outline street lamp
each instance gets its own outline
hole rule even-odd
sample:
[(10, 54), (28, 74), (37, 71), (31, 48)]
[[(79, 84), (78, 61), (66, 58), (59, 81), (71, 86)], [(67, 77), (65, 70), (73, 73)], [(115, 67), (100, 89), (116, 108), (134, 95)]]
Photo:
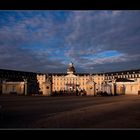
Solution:
[(24, 90), (25, 88), (24, 92), (26, 97), (27, 93), (27, 80), (24, 76), (23, 78), (24, 82), (24, 86), (25, 87)]

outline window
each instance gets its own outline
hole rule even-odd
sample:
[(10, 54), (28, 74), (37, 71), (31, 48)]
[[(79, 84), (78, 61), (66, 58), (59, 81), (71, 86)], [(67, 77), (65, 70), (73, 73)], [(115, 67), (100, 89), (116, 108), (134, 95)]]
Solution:
[(131, 92), (133, 88), (133, 87), (132, 85), (131, 88)]
[(6, 92), (8, 90), (8, 86), (6, 84), (5, 88)]
[(16, 90), (16, 86), (14, 85), (12, 90), (15, 91)]

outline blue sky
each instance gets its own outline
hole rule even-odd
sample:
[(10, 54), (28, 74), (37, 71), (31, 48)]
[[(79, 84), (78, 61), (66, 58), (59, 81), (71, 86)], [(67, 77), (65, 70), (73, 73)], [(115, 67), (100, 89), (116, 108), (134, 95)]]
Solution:
[(87, 72), (91, 73), (98, 72), (117, 71), (121, 70), (138, 69), (140, 68), (140, 62), (139, 64), (140, 56), (140, 10), (112, 10), (85, 10), (81, 11), (75, 10), (18, 10), (11, 10), (7, 11), (2, 9), (0, 12), (0, 69), (10, 69), (26, 71), (41, 72), (66, 72), (67, 67), (69, 62), (72, 61), (74, 64), (77, 72)]

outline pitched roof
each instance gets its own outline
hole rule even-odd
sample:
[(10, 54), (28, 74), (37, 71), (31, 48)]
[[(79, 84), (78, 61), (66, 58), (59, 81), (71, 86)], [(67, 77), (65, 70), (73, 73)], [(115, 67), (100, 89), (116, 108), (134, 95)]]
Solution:
[(126, 78), (118, 78), (117, 77), (116, 82), (134, 82), (134, 80), (130, 80)]

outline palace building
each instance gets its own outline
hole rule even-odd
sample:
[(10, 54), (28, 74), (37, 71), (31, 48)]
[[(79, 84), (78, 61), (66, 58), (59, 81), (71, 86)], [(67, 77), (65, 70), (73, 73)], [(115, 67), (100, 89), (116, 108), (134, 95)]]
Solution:
[(72, 62), (68, 65), (66, 73), (40, 73), (24, 72), (8, 70), (0, 70), (0, 94), (8, 94), (15, 93), (19, 95), (31, 95), (36, 94), (36, 95), (40, 94), (45, 96), (62, 95), (85, 95), (89, 96), (100, 95), (100, 93), (106, 93), (110, 95), (117, 95), (115, 94), (126, 95), (131, 94), (135, 95), (139, 95), (140, 93), (140, 69), (135, 70), (119, 71), (115, 72), (97, 73), (90, 74), (88, 73), (77, 73), (74, 65)]
[(106, 92), (113, 95), (118, 94), (124, 95), (131, 94), (138, 95), (139, 92), (140, 94), (140, 70), (136, 70), (120, 71), (115, 72), (99, 73), (90, 74), (88, 73), (76, 73), (76, 70), (72, 62), (68, 64), (67, 72), (65, 73), (56, 73), (48, 74), (51, 80), (50, 85), (51, 89), (51, 93), (45, 94), (48, 95), (56, 93), (58, 94), (58, 95), (63, 93), (67, 94), (72, 93), (70, 94), (75, 94), (77, 90), (80, 94), (81, 90), (83, 94), (83, 92), (87, 95), (97, 95), (99, 91), (100, 92)]
[(67, 69), (67, 73), (65, 74), (52, 74), (52, 91), (57, 91), (62, 90), (69, 91), (84, 90), (86, 89), (86, 83), (90, 76), (90, 75), (86, 73), (80, 74), (82, 73), (76, 73), (75, 68), (72, 62), (71, 62), (68, 67)]
[(0, 69), (0, 95), (5, 94), (12, 94), (25, 95), (38, 94), (39, 92), (38, 93), (39, 85), (37, 80), (37, 76), (36, 73), (30, 72), (18, 71), (14, 70), (10, 70)]

